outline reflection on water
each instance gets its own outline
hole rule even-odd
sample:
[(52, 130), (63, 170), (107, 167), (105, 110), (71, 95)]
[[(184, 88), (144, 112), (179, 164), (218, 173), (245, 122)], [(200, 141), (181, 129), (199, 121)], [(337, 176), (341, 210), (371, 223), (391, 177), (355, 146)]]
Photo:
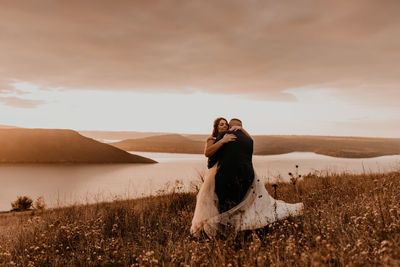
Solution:
[[(203, 155), (156, 153), (134, 152), (138, 154), (158, 160), (159, 164), (110, 164), (70, 165), (44, 164), (0, 165), (0, 211), (11, 209), (10, 203), (20, 195), (27, 195), (35, 199), (40, 196), (44, 196), (46, 203), (51, 207), (98, 201), (107, 201), (115, 199), (133, 198), (157, 193), (160, 190), (165, 189), (168, 183), (172, 184), (176, 180), (182, 180), (185, 190), (191, 190), (190, 182), (199, 182), (199, 174), (204, 174), (206, 170), (206, 159)], [(300, 166), (299, 171), (302, 175), (314, 171), (349, 172), (353, 173), (374, 172), (384, 172), (397, 169), (400, 165), (400, 156), (389, 156), (366, 159), (346, 159), (323, 156), (312, 153), (290, 153), (290, 154), (267, 156), (254, 156), (253, 162), (257, 175), (268, 181), (272, 181), (278, 178), (284, 180), (289, 180), (288, 171), (294, 171), (296, 163)]]

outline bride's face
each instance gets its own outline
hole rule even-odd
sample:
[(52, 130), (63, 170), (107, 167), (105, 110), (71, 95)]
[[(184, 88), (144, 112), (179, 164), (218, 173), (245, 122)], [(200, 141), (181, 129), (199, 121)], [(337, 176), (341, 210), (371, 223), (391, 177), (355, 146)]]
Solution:
[(218, 128), (218, 132), (227, 131), (228, 129), (228, 125), (227, 121), (226, 121), (222, 119), (222, 120), (219, 121)]

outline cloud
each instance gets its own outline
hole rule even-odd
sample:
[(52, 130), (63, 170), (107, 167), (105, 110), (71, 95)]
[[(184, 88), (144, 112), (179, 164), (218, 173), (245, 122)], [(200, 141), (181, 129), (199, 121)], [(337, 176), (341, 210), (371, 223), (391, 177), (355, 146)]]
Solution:
[[(98, 0), (95, 4), (90, 0), (50, 1), (33, 2), (25, 0), (4, 2), (0, 11), (0, 72), (3, 77), (36, 84), (43, 88), (50, 88), (155, 91), (190, 93), (194, 90), (217, 93), (244, 94), (263, 99), (289, 101), (295, 100), (294, 96), (284, 92), (287, 88), (308, 87), (312, 88), (328, 84), (332, 84), (345, 95), (352, 90), (349, 96), (358, 95), (355, 87), (368, 84), (362, 89), (372, 95), (378, 94), (385, 102), (387, 89), (382, 84), (400, 85), (400, 49), (400, 2), (395, 0), (315, 1), (308, 0), (292, 1), (194, 1), (159, 1)], [(400, 97), (400, 91), (396, 90), (391, 97)]]
[(400, 84), (369, 84), (355, 85), (344, 90), (336, 90), (335, 94), (342, 99), (355, 105), (362, 105), (371, 107), (392, 108), (397, 109), (395, 113), (398, 118), (400, 115), (400, 107), (398, 101), (400, 94)]
[(10, 81), (3, 79), (0, 78), (0, 94), (6, 94), (13, 93), (17, 91), (18, 91), (13, 85), (12, 87), (11, 81)]
[(20, 108), (34, 108), (38, 106), (46, 103), (45, 101), (41, 100), (26, 99), (13, 96), (0, 96), (0, 103), (1, 103), (8, 106)]
[(329, 132), (330, 135), (360, 136), (374, 137), (378, 137), (399, 138), (400, 134), (400, 125), (398, 119), (376, 120), (369, 120), (359, 119), (361, 120), (356, 120), (344, 122), (334, 122), (331, 124), (331, 128)]

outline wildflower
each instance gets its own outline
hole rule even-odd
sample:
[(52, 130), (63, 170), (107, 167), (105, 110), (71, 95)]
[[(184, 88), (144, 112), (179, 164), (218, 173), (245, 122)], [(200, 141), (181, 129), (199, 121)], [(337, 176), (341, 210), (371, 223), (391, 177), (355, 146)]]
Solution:
[(368, 252), (366, 251), (362, 251), (361, 253), (361, 257), (362, 256), (364, 257), (368, 255)]
[(145, 253), (146, 256), (150, 256), (154, 255), (154, 251), (149, 251)]

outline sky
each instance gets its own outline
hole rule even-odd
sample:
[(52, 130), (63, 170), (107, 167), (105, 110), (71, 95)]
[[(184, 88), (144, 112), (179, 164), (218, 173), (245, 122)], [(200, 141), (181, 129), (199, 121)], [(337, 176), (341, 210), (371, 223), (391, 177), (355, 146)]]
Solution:
[(239, 117), (250, 134), (326, 135), (400, 137), (400, 5), (399, 0), (355, 0), (351, 1), (299, 0), (295, 1), (189, 0), (107, 0), (22, 0), (16, 1), (0, 0), (0, 124), (34, 128), (56, 128), (82, 130), (143, 131), (210, 134), (213, 120), (220, 116), (228, 118)]

